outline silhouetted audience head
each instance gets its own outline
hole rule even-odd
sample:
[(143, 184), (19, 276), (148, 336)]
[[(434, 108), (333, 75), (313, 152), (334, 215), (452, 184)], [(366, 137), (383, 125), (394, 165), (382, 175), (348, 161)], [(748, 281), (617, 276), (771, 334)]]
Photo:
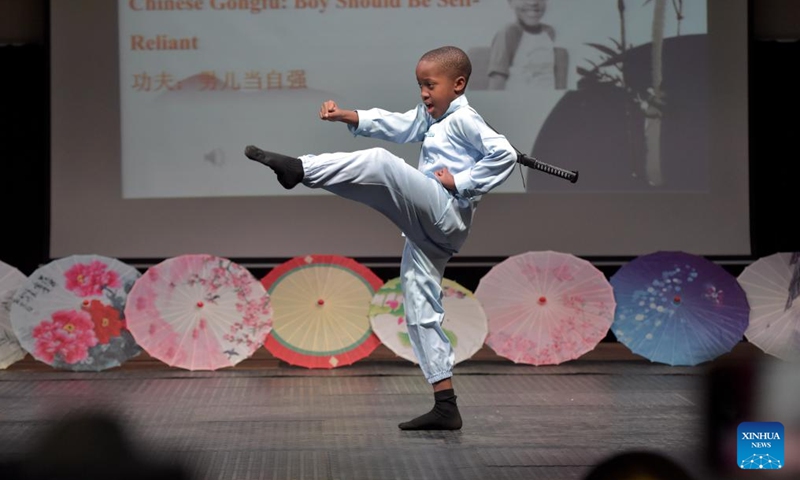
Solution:
[(696, 480), (686, 470), (673, 460), (663, 455), (654, 452), (644, 451), (631, 451), (612, 456), (595, 466), (583, 480)]
[(47, 428), (22, 458), (12, 460), (0, 465), (0, 477), (4, 480), (76, 480), (115, 479), (122, 480), (135, 479), (148, 480), (189, 480), (189, 474), (179, 464), (157, 461), (138, 449), (121, 422), (110, 414), (99, 412), (69, 414)]

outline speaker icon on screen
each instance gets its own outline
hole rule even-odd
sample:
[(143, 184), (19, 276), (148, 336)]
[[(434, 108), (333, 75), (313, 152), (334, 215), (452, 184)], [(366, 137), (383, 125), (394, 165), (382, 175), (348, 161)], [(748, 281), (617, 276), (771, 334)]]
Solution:
[(225, 164), (225, 156), (224, 151), (220, 148), (216, 148), (208, 153), (204, 154), (204, 160), (209, 163), (216, 166), (220, 166)]

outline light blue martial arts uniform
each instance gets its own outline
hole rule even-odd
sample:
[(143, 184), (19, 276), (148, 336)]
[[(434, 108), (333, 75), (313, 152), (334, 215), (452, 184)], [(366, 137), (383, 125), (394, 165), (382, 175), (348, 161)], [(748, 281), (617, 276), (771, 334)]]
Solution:
[[(301, 156), (304, 173), (303, 184), (312, 188), (322, 188), (338, 195), (370, 206), (382, 213), (400, 228), (406, 238), (401, 265), (401, 285), (403, 290), (405, 318), (413, 350), (428, 382), (433, 383), (451, 377), (454, 360), (453, 348), (441, 327), (444, 317), (441, 283), (446, 263), (462, 246), (468, 235), (474, 211), (481, 197), (508, 178), (516, 163), (516, 153), (506, 138), (489, 128), (463, 95), (452, 101), (446, 113), (437, 121), (430, 116), (421, 102), (416, 109), (403, 113), (394, 113), (379, 109), (357, 110), (359, 123), (348, 127), (353, 134), (401, 143), (422, 142), (418, 170), (383, 148), (376, 148), (353, 152)], [(457, 193), (450, 192), (435, 178), (434, 172), (446, 167), (454, 176)]]

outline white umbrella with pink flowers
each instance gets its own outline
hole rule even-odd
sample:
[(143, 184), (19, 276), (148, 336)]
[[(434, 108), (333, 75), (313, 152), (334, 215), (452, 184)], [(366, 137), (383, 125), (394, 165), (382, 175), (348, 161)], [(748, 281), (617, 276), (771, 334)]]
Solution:
[(128, 293), (141, 274), (136, 269), (115, 259), (96, 255), (74, 255), (52, 261), (33, 272), (17, 290), (12, 300), (10, 314), (13, 329), (21, 345), (35, 358), (56, 368), (80, 371), (99, 371), (118, 366), (142, 351), (126, 328), (124, 311)]
[(551, 251), (525, 253), (510, 257), (493, 267), (480, 281), (475, 294), (482, 304), (488, 318), (489, 328), (486, 344), (498, 354), (519, 363), (538, 365), (553, 365), (577, 358), (594, 349), (607, 334), (614, 319), (615, 300), (611, 285), (602, 273), (589, 262), (570, 254)]
[(214, 370), (235, 365), (252, 355), (264, 342), (272, 327), (272, 309), (269, 295), (259, 281), (245, 268), (227, 259), (211, 255), (190, 254), (171, 258), (149, 268), (131, 290), (126, 312), (129, 327), (138, 344), (151, 356), (171, 366), (189, 370)]

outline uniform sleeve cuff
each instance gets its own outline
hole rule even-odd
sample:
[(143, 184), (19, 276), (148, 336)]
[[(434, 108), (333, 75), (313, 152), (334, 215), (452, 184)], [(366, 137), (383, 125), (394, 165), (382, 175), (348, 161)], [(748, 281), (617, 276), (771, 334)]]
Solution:
[(362, 110), (355, 110), (358, 116), (359, 121), (357, 126), (353, 126), (348, 124), (347, 126), (350, 132), (355, 136), (362, 135), (365, 131), (369, 131), (372, 125), (373, 121), (372, 115), (371, 117), (368, 111)]
[(456, 187), (456, 191), (460, 194), (467, 197), (471, 196), (470, 194), (475, 188), (475, 182), (472, 180), (470, 175), (471, 171), (469, 170), (465, 170), (454, 175), (454, 182)]

